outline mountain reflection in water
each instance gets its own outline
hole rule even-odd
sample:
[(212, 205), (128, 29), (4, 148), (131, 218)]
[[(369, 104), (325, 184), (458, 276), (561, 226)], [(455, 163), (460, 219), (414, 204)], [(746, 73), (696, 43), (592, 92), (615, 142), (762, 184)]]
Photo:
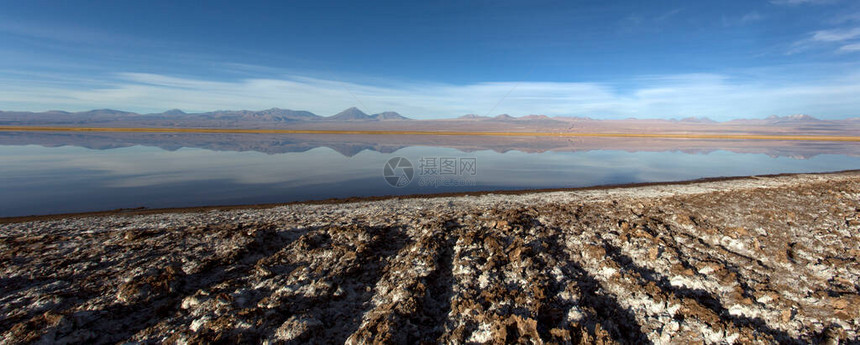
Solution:
[[(604, 138), (423, 136), (368, 135), (137, 133), (0, 132), (0, 216), (77, 212), (140, 207), (172, 207), (272, 203), (346, 197), (524, 189), (561, 188), (626, 183), (672, 181), (706, 177), (845, 170), (860, 168), (860, 145), (850, 142)], [(476, 171), (449, 185), (429, 185), (421, 168), (423, 158), (476, 161)], [(395, 188), (386, 183), (382, 168), (391, 157), (406, 157), (415, 167), (414, 180), (403, 188)]]

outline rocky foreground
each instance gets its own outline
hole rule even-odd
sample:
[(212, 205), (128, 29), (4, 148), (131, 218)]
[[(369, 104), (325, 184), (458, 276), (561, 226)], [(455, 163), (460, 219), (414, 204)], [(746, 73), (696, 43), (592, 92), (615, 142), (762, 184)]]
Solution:
[(258, 209), (60, 219), (0, 224), (0, 343), (240, 342), (391, 343), (789, 343), (860, 342), (860, 171), (833, 174), (766, 177), (696, 183), (563, 192), (374, 201), (324, 205), (294, 205)]

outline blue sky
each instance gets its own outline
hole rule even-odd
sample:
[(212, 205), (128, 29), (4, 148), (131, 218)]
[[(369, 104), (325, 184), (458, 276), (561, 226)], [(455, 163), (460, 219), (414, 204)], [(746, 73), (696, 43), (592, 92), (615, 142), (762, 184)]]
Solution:
[(373, 1), (240, 2), (124, 1), (0, 1), (0, 109), (41, 111), (51, 109), (76, 110), (111, 108), (143, 112), (158, 112), (173, 108), (196, 112), (220, 109), (263, 109), (273, 107), (307, 110), (326, 116), (354, 105), (370, 113), (392, 110), (414, 118), (454, 117), (469, 113), (486, 114), (588, 116), (596, 118), (672, 118), (702, 116), (720, 120), (804, 113), (823, 118), (860, 117), (860, 2), (849, 0), (675, 1)]

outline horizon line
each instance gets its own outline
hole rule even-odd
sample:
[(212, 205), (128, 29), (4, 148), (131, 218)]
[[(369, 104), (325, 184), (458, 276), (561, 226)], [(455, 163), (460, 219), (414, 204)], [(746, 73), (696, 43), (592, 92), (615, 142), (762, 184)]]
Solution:
[(352, 135), (417, 135), (462, 136), (541, 137), (624, 137), (647, 138), (688, 139), (763, 140), (810, 141), (860, 142), (860, 136), (787, 135), (759, 135), (723, 134), (636, 133), (590, 132), (509, 132), (453, 131), (378, 130), (300, 130), (278, 129), (245, 129), (191, 128), (178, 128), (92, 127), (31, 126), (0, 126), (1, 132), (32, 131), (55, 132), (127, 132), (150, 133), (225, 133), (248, 134), (329, 134)]

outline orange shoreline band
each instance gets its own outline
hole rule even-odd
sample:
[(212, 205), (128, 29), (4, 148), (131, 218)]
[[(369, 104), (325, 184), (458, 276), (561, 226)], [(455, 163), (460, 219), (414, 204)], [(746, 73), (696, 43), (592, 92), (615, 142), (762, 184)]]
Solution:
[(301, 130), (279, 129), (228, 129), (206, 128), (151, 128), (67, 127), (17, 126), (0, 126), (0, 131), (47, 131), (80, 132), (129, 132), (152, 133), (231, 133), (254, 134), (322, 134), (363, 135), (430, 135), (453, 136), (494, 136), (509, 137), (513, 136), (566, 137), (618, 137), (651, 138), (706, 139), (773, 140), (835, 141), (854, 142), (860, 142), (860, 136), (818, 136), (796, 135), (754, 135), (732, 134), (674, 134), (601, 133), (553, 132), (477, 132), (455, 131), (412, 131), (390, 130)]

